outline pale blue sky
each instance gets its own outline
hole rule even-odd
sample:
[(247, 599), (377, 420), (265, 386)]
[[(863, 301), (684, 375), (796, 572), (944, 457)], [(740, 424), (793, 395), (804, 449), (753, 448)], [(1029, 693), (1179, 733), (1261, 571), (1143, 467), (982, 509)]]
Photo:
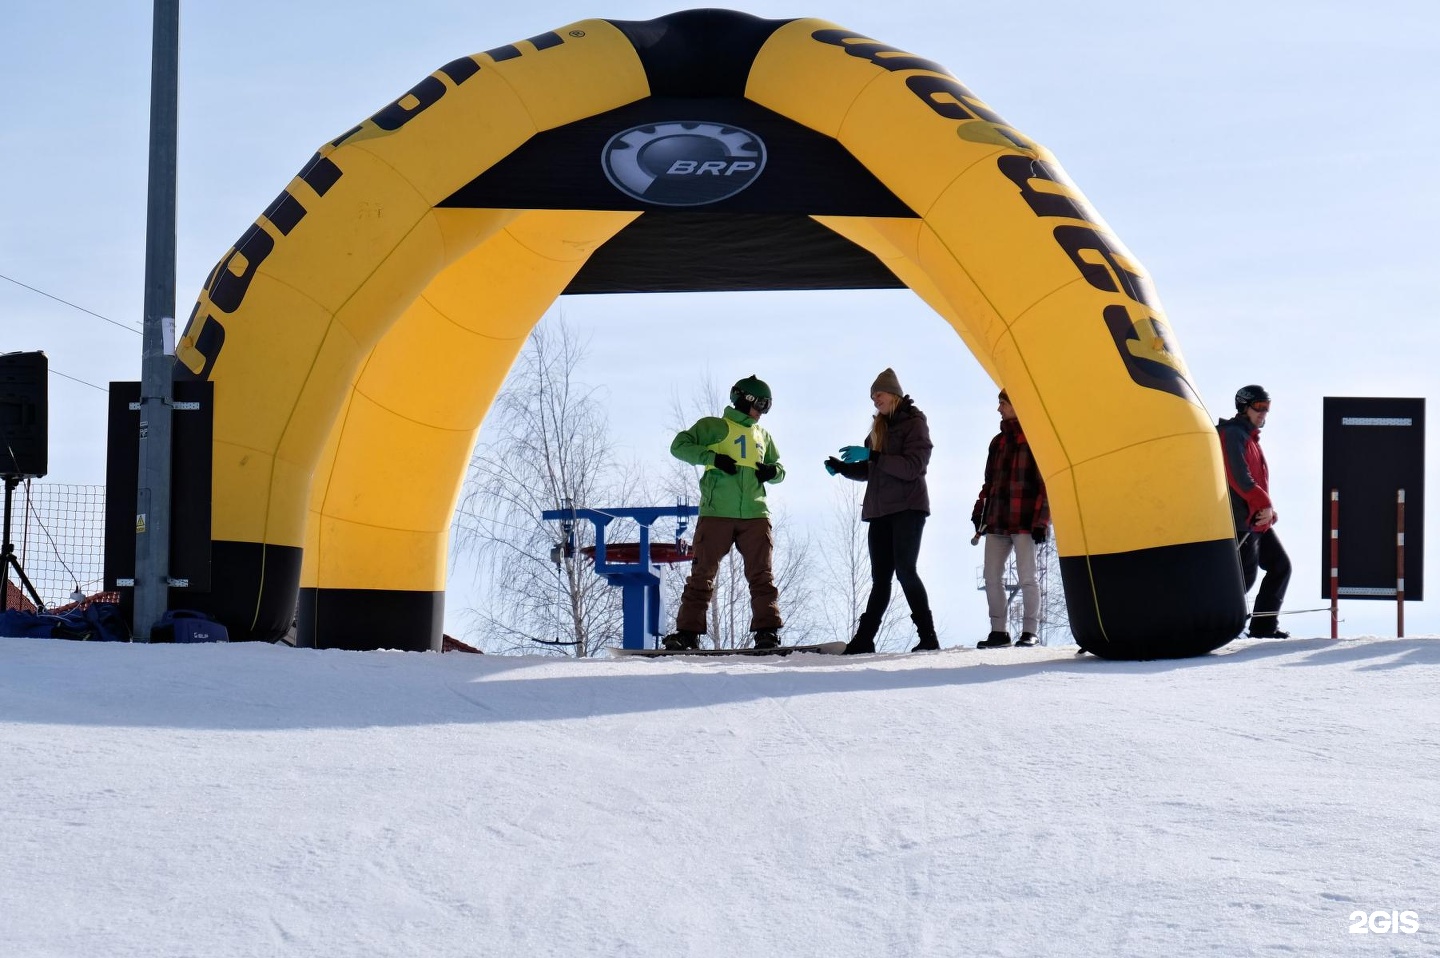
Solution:
[[(1283, 536), (1295, 563), (1288, 608), (1321, 605), (1321, 397), (1437, 395), (1440, 191), (1429, 168), (1440, 149), (1433, 108), (1440, 98), (1440, 6), (1427, 2), (1221, 2), (1176, 9), (1152, 2), (981, 4), (832, 0), (805, 5), (737, 1), (729, 6), (766, 17), (820, 16), (942, 63), (1018, 127), (1050, 149), (1152, 276), (1209, 410), (1227, 416), (1236, 386), (1259, 381), (1276, 399), (1265, 441)], [(661, 461), (669, 444), (668, 398), (708, 371), (725, 382), (756, 371), (775, 386), (777, 407), (768, 420), (792, 472), (774, 496), (804, 522), (824, 513), (833, 483), (818, 467), (823, 456), (864, 434), (869, 381), (888, 364), (930, 417), (938, 446), (930, 478), (935, 507), (922, 560), (945, 644), (972, 643), (986, 628), (966, 525), (995, 418), (992, 385), (950, 330), (908, 292), (583, 297), (562, 302), (566, 318), (593, 335), (591, 380), (610, 389), (617, 437), (629, 455)], [(183, 2), (180, 98), (178, 314), (184, 318), (208, 270), (318, 147), (382, 106), (441, 63), (590, 17), (649, 19), (684, 7), (657, 2), (489, 4), (422, 0), (400, 3), (253, 1), (244, 5)], [(151, 4), (61, 2), (0, 7), (0, 83), (8, 96), (0, 144), (0, 272), (138, 329), (142, 307)], [(139, 378), (139, 336), (0, 280), (0, 351), (45, 349), (54, 372), (93, 383)], [(100, 390), (52, 375), (50, 482), (103, 482), (105, 397)], [(1393, 604), (1346, 601), (1342, 634), (1394, 634)], [(1440, 602), (1407, 604), (1407, 633), (1440, 633)], [(1305, 635), (1329, 634), (1323, 613), (1290, 620)], [(638, 396), (632, 369), (638, 356), (652, 371)], [(1439, 544), (1433, 502), (1426, 537)], [(1432, 547), (1431, 589), (1440, 589)]]

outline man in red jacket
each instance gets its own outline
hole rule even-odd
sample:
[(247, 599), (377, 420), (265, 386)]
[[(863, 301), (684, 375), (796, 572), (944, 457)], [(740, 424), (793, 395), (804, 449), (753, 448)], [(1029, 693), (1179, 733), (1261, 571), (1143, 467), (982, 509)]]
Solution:
[(1273, 527), (1279, 519), (1268, 494), (1268, 466), (1259, 443), (1260, 431), (1265, 426), (1270, 406), (1270, 395), (1259, 385), (1248, 385), (1240, 389), (1235, 396), (1236, 416), (1216, 424), (1222, 446), (1246, 592), (1255, 584), (1258, 568), (1266, 572), (1255, 601), (1250, 621), (1249, 636), (1259, 638), (1288, 638), (1289, 634), (1277, 628), (1278, 615), (1292, 570), (1290, 560)]

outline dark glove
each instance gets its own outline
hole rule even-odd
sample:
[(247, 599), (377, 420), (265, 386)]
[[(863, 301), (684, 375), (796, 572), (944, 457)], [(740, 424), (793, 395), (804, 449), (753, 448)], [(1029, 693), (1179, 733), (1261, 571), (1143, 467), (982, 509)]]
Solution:
[(834, 476), (840, 471), (840, 467), (843, 465), (842, 461), (833, 456), (826, 458), (824, 465), (826, 470), (830, 475)]
[(1031, 530), (1032, 540), (1036, 543), (1042, 543), (1046, 541), (1047, 534), (1048, 530), (1048, 526), (1037, 526)]
[(723, 453), (716, 453), (714, 458), (713, 465), (718, 469), (730, 475), (735, 475), (737, 471), (736, 461), (731, 457)]
[(777, 468), (774, 464), (760, 463), (755, 468), (756, 475), (761, 483), (767, 482), (774, 478), (777, 473)]

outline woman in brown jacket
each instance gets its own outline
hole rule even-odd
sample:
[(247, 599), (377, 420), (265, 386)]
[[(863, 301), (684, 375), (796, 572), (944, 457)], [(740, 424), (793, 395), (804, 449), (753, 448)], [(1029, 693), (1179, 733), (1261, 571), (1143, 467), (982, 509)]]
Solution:
[(868, 546), (872, 572), (872, 590), (852, 641), (847, 644), (846, 654), (875, 652), (874, 639), (891, 596), (892, 578), (898, 578), (912, 613), (920, 641), (912, 651), (939, 649), (939, 645), (925, 587), (918, 576), (917, 563), (924, 524), (930, 509), (925, 477), (932, 448), (926, 417), (903, 391), (894, 370), (886, 368), (870, 387), (876, 413), (864, 445), (842, 447), (841, 458), (830, 457), (825, 464), (828, 472), (867, 483), (862, 505), (862, 520), (868, 523)]

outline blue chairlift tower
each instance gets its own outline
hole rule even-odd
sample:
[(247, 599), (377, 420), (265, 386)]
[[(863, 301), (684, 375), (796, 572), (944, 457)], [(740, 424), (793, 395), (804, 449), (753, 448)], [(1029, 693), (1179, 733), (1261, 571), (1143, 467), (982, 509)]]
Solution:
[[(629, 649), (658, 648), (664, 615), (660, 565), (691, 560), (688, 546), (681, 538), (691, 517), (699, 515), (699, 507), (683, 504), (673, 506), (594, 509), (569, 507), (542, 511), (541, 520), (561, 522), (563, 540), (551, 555), (556, 559), (573, 556), (576, 550), (576, 525), (579, 520), (592, 521), (595, 531), (595, 545), (581, 550), (592, 557), (595, 572), (622, 590), (623, 626), (622, 647)], [(607, 525), (617, 519), (631, 519), (639, 526), (639, 543), (606, 543)], [(651, 524), (663, 517), (676, 517), (675, 543), (651, 543)]]

